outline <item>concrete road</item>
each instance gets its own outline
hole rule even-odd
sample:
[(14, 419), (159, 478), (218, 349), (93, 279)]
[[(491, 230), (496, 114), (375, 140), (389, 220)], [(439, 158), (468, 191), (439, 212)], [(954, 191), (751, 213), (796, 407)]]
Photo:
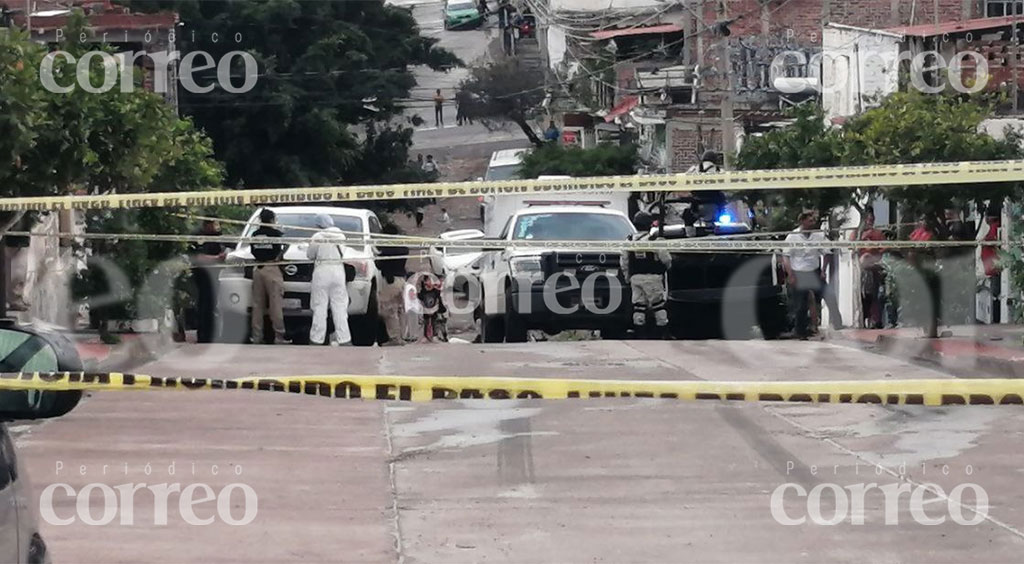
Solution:
[[(21, 432), (17, 443), (37, 492), (61, 482), (78, 492), (94, 483), (87, 504), (59, 489), (52, 503), (57, 519), (77, 518), (71, 525), (42, 524), (56, 562), (652, 562), (1017, 562), (1024, 543), (1024, 493), (1019, 485), (1024, 463), (1016, 446), (1024, 430), (1024, 415), (1017, 407), (914, 407), (681, 403), (668, 400), (619, 400), (467, 402), (418, 404), (348, 401), (256, 392), (111, 392), (94, 395), (68, 416)], [(948, 377), (934, 371), (850, 348), (819, 342), (645, 342), (589, 341), (514, 345), (422, 345), (393, 349), (189, 345), (138, 370), (158, 376), (351, 373), (372, 374), (746, 380), (850, 379)], [(103, 520), (103, 486), (192, 484), (192, 507), (172, 492), (165, 512), (150, 489), (109, 500), (111, 524), (88, 525), (80, 518)], [(904, 485), (907, 491), (890, 504), (878, 488), (860, 498), (843, 489), (861, 484)], [(232, 527), (226, 520), (245, 521), (246, 502), (242, 483), (258, 497), (258, 511), (250, 523)], [(773, 518), (772, 493), (787, 484), (785, 491)], [(916, 504), (910, 493), (929, 481), (942, 488), (918, 491)], [(975, 491), (988, 495), (988, 507), (976, 507)], [(798, 492), (824, 491), (816, 504)], [(189, 525), (193, 506), (196, 517), (212, 523)], [(134, 524), (119, 524), (128, 507)], [(222, 496), (228, 491), (221, 514), (214, 496)]]

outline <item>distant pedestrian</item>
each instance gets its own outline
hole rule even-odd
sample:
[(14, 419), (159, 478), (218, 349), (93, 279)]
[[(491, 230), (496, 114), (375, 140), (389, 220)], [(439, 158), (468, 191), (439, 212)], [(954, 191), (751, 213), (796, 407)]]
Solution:
[(442, 208), (441, 211), (442, 213), (439, 219), (440, 223), (444, 224), (446, 228), (450, 228), (452, 223), (450, 216), (445, 208)]
[[(783, 263), (787, 276), (787, 284), (790, 292), (797, 336), (802, 339), (807, 339), (811, 334), (811, 306), (819, 303), (822, 298), (826, 274), (823, 270), (823, 257), (829, 253), (828, 249), (787, 248), (783, 255)], [(786, 242), (803, 243), (819, 243), (827, 241), (823, 233), (818, 229), (819, 225), (816, 213), (812, 211), (805, 211), (799, 215), (799, 226), (786, 236)]]
[(421, 228), (423, 223), (424, 217), (424, 211), (422, 206), (417, 206), (415, 210), (415, 219), (417, 228)]
[[(924, 281), (929, 298), (929, 309), (923, 329), (926, 338), (938, 338), (938, 327), (941, 322), (941, 289), (935, 255), (930, 249), (924, 249), (913, 249), (907, 254), (908, 261), (917, 271)], [(936, 221), (929, 215), (923, 215), (919, 220), (917, 226), (910, 236), (911, 241), (924, 242), (936, 241), (937, 236)]]
[[(275, 344), (290, 344), (291, 340), (286, 337), (283, 312), (284, 280), (280, 265), (263, 263), (274, 263), (281, 259), (284, 249), (284, 244), (264, 241), (259, 242), (253, 241), (250, 246), (253, 257), (256, 262), (253, 273), (252, 294), (251, 342), (258, 344), (263, 343), (264, 316), (269, 315), (275, 335)], [(271, 209), (263, 209), (258, 217), (262, 225), (251, 234), (255, 238), (280, 238), (284, 234), (275, 227), (276, 215)]]
[[(881, 263), (883, 256), (882, 249), (877, 247), (870, 248), (864, 247), (859, 250), (859, 264), (861, 271), (861, 297), (863, 326), (870, 329), (878, 329), (883, 327), (883, 310), (885, 279), (885, 273)], [(869, 209), (865, 214), (859, 232), (853, 239), (861, 241), (885, 241), (885, 235), (875, 227), (875, 214)]]
[(560, 137), (560, 133), (553, 120), (549, 122), (549, 125), (544, 134), (546, 141), (557, 143)]
[[(192, 244), (191, 249), (192, 275), (197, 291), (196, 307), (197, 341), (201, 343), (212, 343), (215, 336), (215, 315), (217, 307), (217, 287), (218, 277), (215, 269), (210, 268), (222, 262), (226, 255), (225, 247), (220, 241), (208, 240), (200, 240)], [(222, 233), (218, 222), (214, 220), (203, 220), (198, 236), (220, 237)]]
[(418, 154), (417, 153), (416, 163), (417, 161), (417, 165), (421, 170), (424, 164), (424, 158), (422, 153)]
[[(998, 247), (991, 245), (986, 245), (981, 248), (981, 259), (985, 275), (989, 283), (992, 309), (991, 324), (1000, 324), (1001, 316), (1001, 307), (1000, 296), (1002, 288), (1002, 278), (1001, 274), (1002, 268), (998, 261)], [(983, 240), (987, 242), (999, 241), (1001, 234), (1001, 210), (991, 205), (986, 214), (986, 221), (988, 228)]]
[[(377, 262), (378, 268), (383, 278), (383, 284), (378, 294), (379, 298), (380, 314), (384, 320), (389, 340), (385, 344), (389, 346), (404, 345), (404, 322), (405, 304), (404, 295), (407, 274), (406, 265), (409, 249), (403, 246), (389, 247), (381, 247)], [(393, 224), (384, 225), (382, 232), (386, 235), (399, 235), (399, 229)]]
[(422, 170), (427, 173), (433, 175), (438, 173), (438, 168), (437, 164), (434, 160), (433, 155), (427, 155), (426, 160), (422, 166)]
[(443, 105), (445, 101), (440, 89), (437, 89), (433, 98), (435, 114), (435, 125), (439, 128), (443, 127)]

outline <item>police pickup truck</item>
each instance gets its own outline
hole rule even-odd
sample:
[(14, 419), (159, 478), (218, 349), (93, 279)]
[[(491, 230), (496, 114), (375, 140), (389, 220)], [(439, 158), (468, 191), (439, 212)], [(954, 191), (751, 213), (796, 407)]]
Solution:
[[(680, 250), (672, 252), (672, 264), (667, 273), (669, 329), (674, 338), (749, 338), (756, 326), (765, 339), (777, 338), (789, 328), (784, 288), (778, 262), (774, 255), (739, 251), (705, 252)], [(707, 191), (684, 194), (673, 198), (662, 197), (647, 209), (658, 221), (652, 232), (659, 239), (688, 239), (723, 237), (752, 237), (752, 227), (740, 218), (743, 214), (736, 203), (730, 204), (723, 192)]]
[[(482, 260), (476, 316), (480, 323), (482, 342), (525, 342), (529, 329), (539, 329), (551, 334), (570, 329), (600, 330), (603, 337), (622, 338), (631, 324), (631, 308), (628, 283), (622, 278), (620, 252), (581, 252), (570, 249), (530, 247), (488, 251)], [(507, 219), (497, 239), (512, 243), (519, 241), (624, 241), (636, 232), (623, 210), (611, 209), (611, 201), (563, 202), (525, 201), (526, 207), (515, 212)]]

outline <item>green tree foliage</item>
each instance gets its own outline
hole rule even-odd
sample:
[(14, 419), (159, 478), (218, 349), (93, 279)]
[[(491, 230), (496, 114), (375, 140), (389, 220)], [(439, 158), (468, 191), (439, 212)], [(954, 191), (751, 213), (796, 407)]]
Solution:
[(529, 120), (539, 108), (547, 95), (544, 86), (544, 79), (542, 71), (524, 66), (515, 58), (506, 58), (497, 62), (471, 68), (469, 77), (460, 84), (459, 91), (460, 101), (469, 117), (482, 120), (485, 124), (510, 122), (517, 125), (535, 146), (542, 147), (544, 143), (533, 128)]
[[(222, 180), (222, 168), (212, 157), (212, 143), (187, 120), (180, 120), (160, 96), (143, 90), (138, 76), (135, 88), (123, 93), (118, 87), (103, 93), (90, 93), (78, 87), (67, 93), (51, 92), (43, 86), (38, 72), (47, 50), (16, 29), (0, 35), (0, 125), (3, 129), (0, 194), (7, 196), (31, 196), (85, 191), (90, 193), (195, 190), (217, 186)], [(129, 279), (131, 298), (107, 308), (133, 311), (134, 293), (157, 264), (184, 251), (184, 244), (118, 241), (113, 239), (90, 241), (93, 256), (102, 256)], [(186, 221), (173, 214), (181, 209), (93, 210), (85, 214), (89, 232), (144, 232), (173, 233), (187, 230)], [(102, 270), (90, 268), (76, 283), (75, 293), (80, 297), (110, 293), (110, 280)], [(54, 59), (53, 73), (58, 86), (75, 83), (75, 67), (62, 57)], [(87, 29), (83, 14), (74, 13), (64, 37), (76, 38)], [(70, 40), (58, 47), (78, 57), (97, 46)], [(89, 72), (92, 84), (101, 84), (104, 71), (101, 59), (95, 58)]]
[[(247, 93), (231, 93), (218, 88), (200, 95), (181, 90), (180, 108), (213, 139), (216, 155), (226, 164), (227, 182), (233, 186), (262, 187), (367, 183), (403, 176), (425, 181), (408, 167), (411, 130), (393, 122), (407, 100), (429, 100), (431, 93), (416, 87), (410, 65), (427, 65), (434, 69), (446, 69), (461, 63), (453, 54), (436, 46), (438, 39), (421, 36), (409, 10), (374, 1), (249, 0), (241, 2), (186, 0), (127, 0), (122, 3), (137, 11), (173, 10), (180, 14), (183, 24), (178, 36), (178, 47), (183, 53), (202, 50), (218, 61), (230, 51), (245, 51), (259, 62), (256, 86)], [(245, 73), (241, 58), (235, 56), (232, 74), (235, 87), (242, 85)], [(205, 85), (214, 82), (215, 71), (196, 72), (198, 84)]]
[(523, 160), (520, 172), (521, 178), (536, 178), (541, 175), (567, 175), (575, 177), (618, 175), (630, 175), (635, 173), (639, 163), (636, 145), (603, 144), (591, 149), (584, 149), (577, 147), (567, 147), (553, 143), (547, 143), (530, 151)]
[[(809, 106), (799, 107), (794, 112), (795, 122), (789, 126), (746, 141), (735, 160), (739, 169), (762, 169), (1007, 159), (1020, 158), (1022, 153), (1016, 135), (1009, 134), (1005, 140), (998, 140), (979, 130), (980, 123), (992, 114), (995, 101), (989, 98), (946, 95), (930, 95), (913, 91), (896, 93), (886, 98), (880, 106), (848, 119), (841, 129), (827, 125), (820, 108)], [(838, 206), (850, 205), (858, 207), (880, 192), (910, 214), (928, 214), (939, 216), (944, 209), (974, 203), (981, 208), (987, 200), (999, 201), (1015, 192), (1016, 185), (1008, 183), (979, 185), (947, 185), (900, 187), (875, 187), (867, 189), (789, 190), (769, 194), (764, 192), (744, 194), (750, 200), (759, 200), (785, 211), (791, 225), (799, 208), (813, 208), (825, 213)]]

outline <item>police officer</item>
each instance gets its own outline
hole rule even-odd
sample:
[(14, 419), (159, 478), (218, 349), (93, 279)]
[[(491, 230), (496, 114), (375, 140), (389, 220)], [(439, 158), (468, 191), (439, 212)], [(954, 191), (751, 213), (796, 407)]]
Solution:
[[(648, 314), (653, 313), (656, 325), (663, 334), (668, 324), (668, 315), (666, 309), (667, 288), (665, 282), (665, 275), (672, 261), (671, 254), (664, 250), (654, 251), (630, 251), (626, 253), (624, 269), (630, 283), (633, 309), (633, 325), (637, 334), (641, 334), (646, 329)], [(644, 211), (640, 211), (633, 217), (633, 223), (638, 232), (631, 240), (637, 241), (652, 240), (651, 229), (654, 223), (652, 215)]]

